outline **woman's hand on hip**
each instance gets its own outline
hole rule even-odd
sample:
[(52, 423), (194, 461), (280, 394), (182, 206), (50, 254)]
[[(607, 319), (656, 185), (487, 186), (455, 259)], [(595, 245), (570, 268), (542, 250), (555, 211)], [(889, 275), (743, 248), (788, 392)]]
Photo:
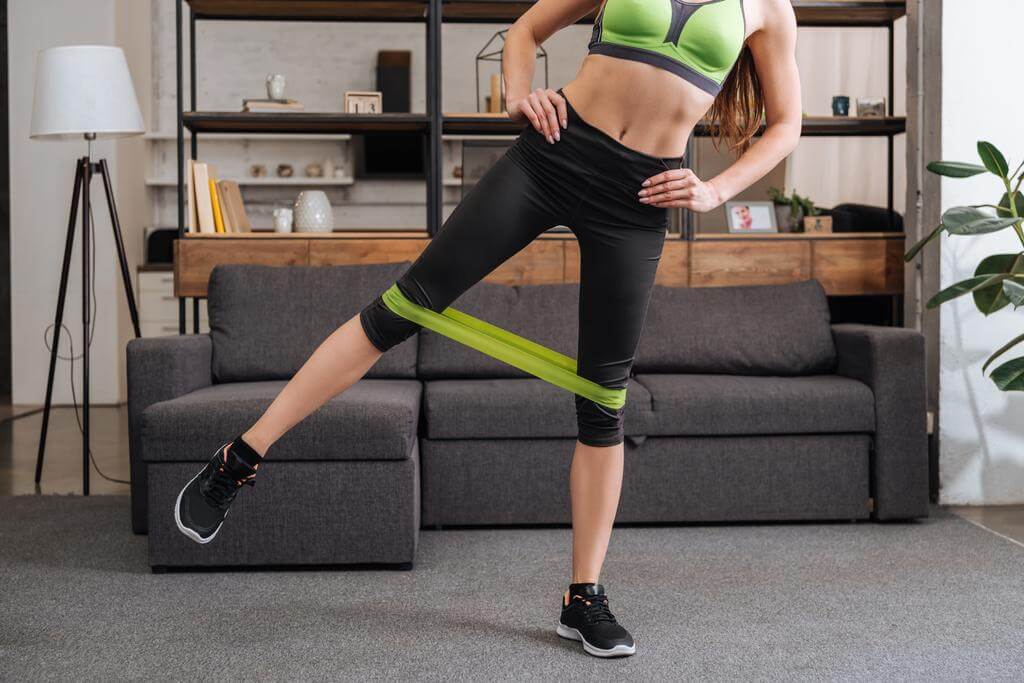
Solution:
[(639, 202), (661, 208), (681, 207), (699, 213), (705, 213), (721, 205), (722, 201), (720, 194), (711, 182), (702, 181), (691, 169), (673, 169), (660, 173), (645, 180), (642, 189), (638, 192)]
[(528, 122), (551, 143), (560, 140), (560, 129), (567, 126), (567, 111), (565, 99), (555, 90), (538, 88), (526, 96), (510, 102), (508, 108), (509, 118), (520, 123)]

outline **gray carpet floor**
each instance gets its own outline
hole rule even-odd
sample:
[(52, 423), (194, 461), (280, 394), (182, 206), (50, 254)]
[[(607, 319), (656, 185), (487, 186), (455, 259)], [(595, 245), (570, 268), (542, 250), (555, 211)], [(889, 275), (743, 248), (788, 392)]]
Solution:
[(0, 497), (0, 678), (8, 680), (67, 679), (327, 679), (470, 680), (595, 679), (668, 680), (805, 679), (879, 680), (1019, 679), (1024, 668), (1024, 549), (941, 511), (925, 522), (906, 524), (757, 525), (616, 529), (605, 575), (615, 611), (638, 639), (638, 655), (609, 662), (586, 657), (576, 644), (557, 638), (553, 629), (566, 570), (568, 531), (557, 529), (427, 531), (423, 533), (414, 571), (283, 571), (150, 574), (146, 557), (146, 538), (131, 535), (125, 497)]

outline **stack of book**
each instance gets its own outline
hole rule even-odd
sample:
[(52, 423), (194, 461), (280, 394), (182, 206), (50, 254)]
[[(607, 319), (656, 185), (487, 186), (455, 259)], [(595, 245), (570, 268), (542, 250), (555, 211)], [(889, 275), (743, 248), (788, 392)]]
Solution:
[(238, 184), (230, 180), (217, 180), (216, 169), (212, 164), (189, 160), (187, 172), (188, 188), (188, 231), (204, 233), (231, 233), (248, 232), (253, 229), (245, 209)]
[(242, 112), (296, 112), (303, 111), (304, 108), (302, 104), (295, 100), (289, 99), (250, 99), (243, 99)]

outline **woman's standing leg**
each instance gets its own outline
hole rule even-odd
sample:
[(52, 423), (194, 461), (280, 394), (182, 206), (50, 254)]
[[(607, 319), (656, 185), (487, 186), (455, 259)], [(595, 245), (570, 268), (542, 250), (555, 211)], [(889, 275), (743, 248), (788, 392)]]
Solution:
[[(597, 201), (602, 206), (583, 212), (574, 227), (579, 242), (581, 262), (579, 316), (578, 374), (608, 388), (626, 388), (642, 329), (665, 236), (664, 226), (658, 224), (661, 217), (641, 210), (631, 224), (629, 212), (616, 218), (618, 207)], [(583, 641), (585, 651), (598, 656), (630, 655), (636, 651), (633, 637), (612, 617), (600, 578), (618, 506), (624, 470), (623, 409), (609, 409), (577, 395), (578, 438), (569, 472), (572, 516), (572, 583), (564, 597), (558, 634)]]

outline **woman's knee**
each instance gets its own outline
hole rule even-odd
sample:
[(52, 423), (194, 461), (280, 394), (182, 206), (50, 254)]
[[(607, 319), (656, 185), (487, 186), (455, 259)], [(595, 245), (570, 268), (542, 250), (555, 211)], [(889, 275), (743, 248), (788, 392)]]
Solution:
[(598, 404), (592, 400), (576, 395), (576, 407), (578, 430), (578, 440), (585, 445), (601, 447), (614, 446), (622, 443), (624, 436), (624, 412), (622, 408), (614, 409)]
[(410, 337), (419, 330), (420, 326), (394, 313), (383, 301), (382, 297), (378, 296), (360, 311), (359, 317), (364, 332), (371, 343), (381, 352), (385, 352)]

